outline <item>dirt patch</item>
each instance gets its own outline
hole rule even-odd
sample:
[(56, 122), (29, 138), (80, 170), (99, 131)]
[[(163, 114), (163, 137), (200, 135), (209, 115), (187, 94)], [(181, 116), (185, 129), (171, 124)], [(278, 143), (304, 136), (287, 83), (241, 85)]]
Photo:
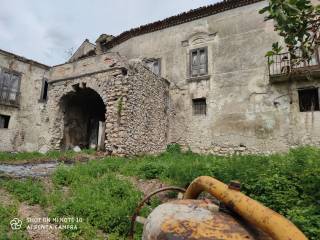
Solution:
[[(29, 218), (38, 220), (34, 223), (29, 223), (28, 221), (28, 226), (27, 231), (31, 239), (36, 240), (58, 240), (60, 239), (59, 235), (61, 234), (54, 224), (49, 223), (43, 220), (48, 217), (47, 216), (47, 215), (43, 209), (38, 205), (31, 206), (26, 204), (27, 203), (21, 203), (18, 210), (18, 213), (20, 217), (25, 219)], [(40, 226), (40, 225), (46, 229), (37, 228)]]
[[(126, 180), (130, 182), (142, 192), (143, 192), (144, 196), (145, 197), (152, 193), (153, 192), (161, 188), (168, 187), (170, 186), (166, 184), (157, 179), (147, 180), (143, 179), (139, 179), (135, 177), (131, 177), (120, 175), (118, 175), (119, 179)], [(176, 194), (171, 194), (172, 192), (168, 191), (170, 192), (163, 192), (156, 195), (159, 199), (162, 202), (166, 202), (173, 199), (174, 198), (176, 198)]]
[(0, 189), (0, 201), (1, 205), (5, 206), (3, 207), (7, 207), (11, 205), (13, 205), (11, 204), (15, 201), (12, 196), (12, 195), (5, 190), (1, 188)]

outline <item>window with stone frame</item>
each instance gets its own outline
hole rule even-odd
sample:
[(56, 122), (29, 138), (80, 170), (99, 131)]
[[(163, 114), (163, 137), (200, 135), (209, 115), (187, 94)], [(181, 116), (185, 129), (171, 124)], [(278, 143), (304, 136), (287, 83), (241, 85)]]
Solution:
[(190, 53), (190, 76), (192, 77), (196, 77), (206, 75), (208, 74), (208, 48), (206, 47), (202, 48), (200, 48), (191, 50)]
[(307, 112), (316, 111), (320, 111), (319, 100), (319, 90), (320, 89), (312, 87), (314, 88), (300, 89), (298, 90), (299, 104), (300, 112)]
[(19, 102), (19, 93), (21, 77), (21, 74), (14, 71), (3, 68), (0, 68), (0, 104), (8, 104), (17, 105)]
[(193, 115), (206, 115), (207, 113), (207, 109), (206, 98), (200, 98), (196, 99), (192, 99), (193, 109)]
[(153, 59), (148, 59), (144, 60), (146, 67), (155, 74), (159, 76), (161, 76), (161, 61), (160, 59), (156, 59), (152, 58)]

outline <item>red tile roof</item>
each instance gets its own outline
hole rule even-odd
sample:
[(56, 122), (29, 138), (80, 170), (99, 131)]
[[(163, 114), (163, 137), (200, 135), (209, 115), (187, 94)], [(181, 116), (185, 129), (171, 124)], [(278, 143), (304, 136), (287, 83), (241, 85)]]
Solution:
[(219, 13), (222, 12), (244, 6), (259, 2), (264, 0), (225, 0), (214, 4), (202, 7), (170, 17), (163, 20), (140, 26), (140, 27), (129, 30), (122, 33), (107, 43), (107, 48), (111, 48), (131, 38), (144, 34), (156, 31), (188, 22)]

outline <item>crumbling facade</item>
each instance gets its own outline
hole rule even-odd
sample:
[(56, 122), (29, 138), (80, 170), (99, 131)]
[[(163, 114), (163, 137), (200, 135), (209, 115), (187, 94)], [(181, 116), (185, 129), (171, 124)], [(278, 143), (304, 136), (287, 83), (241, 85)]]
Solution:
[[(220, 154), (245, 153), (265, 153), (285, 151), (292, 147), (303, 145), (320, 145), (320, 125), (316, 119), (320, 117), (319, 96), (320, 55), (317, 50), (312, 62), (306, 63), (289, 79), (285, 54), (278, 57), (278, 61), (269, 66), (264, 55), (270, 48), (272, 43), (279, 40), (272, 22), (265, 22), (263, 16), (258, 13), (268, 2), (257, 0), (231, 0), (201, 8), (125, 32), (116, 37), (104, 33), (98, 38), (95, 45), (86, 40), (79, 48), (66, 64), (50, 67), (9, 54), (0, 53), (0, 67), (22, 73), (20, 90), (21, 96), (19, 107), (0, 105), (0, 116), (10, 116), (10, 122), (6, 128), (0, 129), (0, 151), (12, 151), (62, 149), (68, 149), (78, 146), (85, 148), (93, 147), (118, 155), (128, 155), (161, 152), (168, 143), (178, 143), (185, 147), (197, 152)], [(5, 118), (0, 119), (0, 127), (5, 125)]]

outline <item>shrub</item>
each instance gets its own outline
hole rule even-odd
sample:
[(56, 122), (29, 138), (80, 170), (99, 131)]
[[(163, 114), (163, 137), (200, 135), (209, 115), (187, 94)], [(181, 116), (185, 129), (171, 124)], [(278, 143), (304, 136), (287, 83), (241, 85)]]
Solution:
[(16, 180), (2, 181), (1, 184), (4, 188), (8, 190), (11, 194), (15, 195), (19, 201), (25, 201), (30, 204), (37, 204), (46, 205), (47, 201), (42, 183), (40, 181), (29, 179), (20, 181)]
[(149, 162), (144, 165), (141, 166), (138, 171), (139, 171), (139, 176), (141, 176), (147, 179), (153, 179), (160, 178), (161, 174), (166, 171), (166, 167), (158, 163)]
[(181, 147), (180, 145), (175, 143), (176, 144), (171, 144), (167, 145), (167, 147), (166, 151), (169, 153), (181, 153)]

